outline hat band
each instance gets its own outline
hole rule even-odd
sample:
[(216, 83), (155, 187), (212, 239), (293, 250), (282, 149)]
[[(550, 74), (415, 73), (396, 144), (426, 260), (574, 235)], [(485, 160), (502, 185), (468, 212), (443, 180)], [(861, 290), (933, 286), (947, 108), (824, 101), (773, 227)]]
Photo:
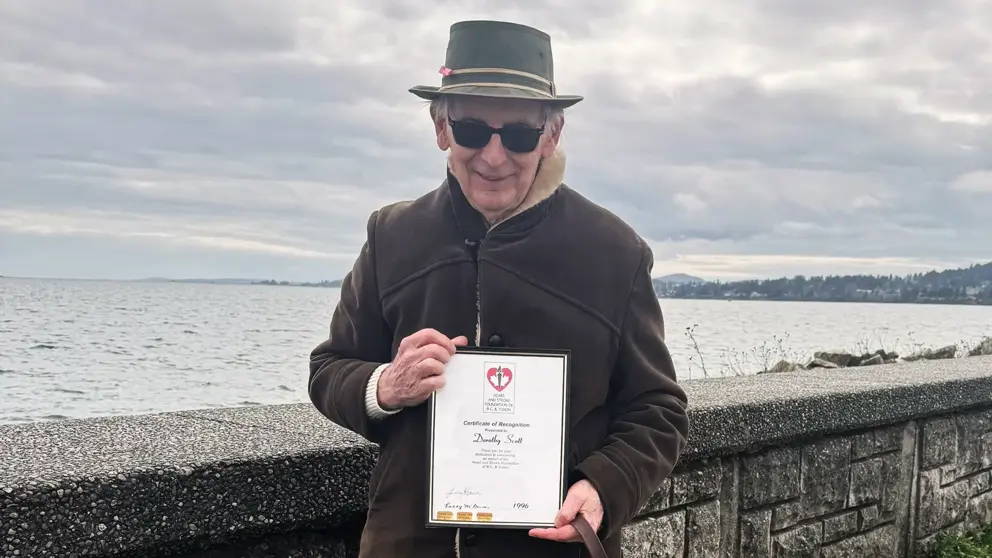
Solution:
[(463, 87), (482, 87), (509, 88), (526, 91), (538, 94), (549, 99), (554, 99), (554, 96), (547, 91), (521, 85), (509, 83), (491, 82), (471, 82), (469, 83), (463, 83), (441, 86), (438, 91), (442, 92)]
[(472, 74), (479, 73), (501, 74), (518, 76), (528, 78), (539, 82), (549, 86), (554, 86), (551, 81), (539, 75), (528, 72), (504, 68), (464, 68), (460, 69), (452, 69), (448, 71), (448, 75), (454, 75), (470, 73)]
[(520, 70), (505, 68), (480, 67), (452, 69), (444, 68), (442, 72), (444, 76), (441, 82), (441, 90), (467, 86), (501, 86), (535, 93), (551, 99), (555, 98), (555, 85), (551, 80), (536, 74)]

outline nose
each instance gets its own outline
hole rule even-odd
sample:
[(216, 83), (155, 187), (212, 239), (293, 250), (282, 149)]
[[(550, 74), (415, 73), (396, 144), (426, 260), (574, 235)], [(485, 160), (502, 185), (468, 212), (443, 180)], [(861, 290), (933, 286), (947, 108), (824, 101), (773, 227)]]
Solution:
[(500, 136), (497, 134), (493, 134), (489, 142), (482, 150), (480, 154), (481, 157), (489, 166), (496, 167), (500, 165), (507, 159), (507, 155), (502, 145)]

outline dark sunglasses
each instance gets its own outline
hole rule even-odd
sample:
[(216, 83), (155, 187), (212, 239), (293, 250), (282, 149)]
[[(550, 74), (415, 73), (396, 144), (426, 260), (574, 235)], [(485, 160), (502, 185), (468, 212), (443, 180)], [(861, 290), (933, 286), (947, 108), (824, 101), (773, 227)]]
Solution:
[(460, 146), (472, 149), (481, 149), (489, 143), (493, 134), (498, 134), (504, 147), (511, 152), (520, 153), (528, 153), (533, 151), (537, 146), (545, 127), (536, 128), (520, 124), (511, 124), (498, 129), (479, 122), (448, 119), (456, 142)]

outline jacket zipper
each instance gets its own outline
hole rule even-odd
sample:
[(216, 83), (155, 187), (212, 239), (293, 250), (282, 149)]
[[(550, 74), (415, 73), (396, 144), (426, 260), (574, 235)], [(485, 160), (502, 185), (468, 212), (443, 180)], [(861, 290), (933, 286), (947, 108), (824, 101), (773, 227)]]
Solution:
[(482, 239), (477, 241), (472, 241), (466, 240), (465, 242), (473, 251), (473, 256), (476, 272), (476, 294), (475, 298), (476, 306), (476, 322), (475, 347), (481, 347), (482, 327), (481, 298), (481, 269), (479, 261), (479, 255), (484, 242), (495, 229), (512, 218), (512, 216), (508, 218), (497, 222), (488, 229)]
[(482, 324), (481, 301), (481, 267), (479, 263), (479, 255), (482, 247), (487, 238), (500, 226), (514, 219), (518, 215), (511, 215), (493, 224), (488, 229), (481, 240), (477, 241), (472, 241), (471, 244), (474, 249), (474, 258), (476, 269), (476, 314), (477, 318), (476, 325), (476, 347), (481, 346)]
[(481, 271), (479, 263), (479, 254), (483, 240), (481, 241), (465, 241), (473, 252), (473, 257), (476, 273), (475, 298), (475, 313), (476, 317), (474, 341), (474, 346), (481, 347), (481, 334), (482, 330), (481, 313)]
[[(481, 320), (481, 275), (479, 263), (479, 251), (481, 247), (481, 241), (475, 241), (466, 239), (465, 244), (473, 251), (473, 257), (476, 273), (475, 298), (475, 314), (476, 318), (474, 340), (474, 347), (481, 347), (481, 333), (482, 329)], [(461, 531), (460, 527), (455, 529), (455, 554), (456, 558), (461, 558), (461, 550), (460, 545)]]
[[(481, 268), (479, 262), (479, 255), (482, 245), (489, 234), (497, 226), (503, 222), (501, 221), (489, 228), (481, 240), (477, 241), (469, 240), (465, 239), (465, 243), (473, 252), (473, 259), (476, 271), (475, 299), (476, 311), (476, 319), (474, 341), (474, 347), (481, 347), (482, 324), (481, 303)], [(461, 558), (460, 539), (461, 530), (460, 527), (455, 530), (455, 552), (456, 558)]]

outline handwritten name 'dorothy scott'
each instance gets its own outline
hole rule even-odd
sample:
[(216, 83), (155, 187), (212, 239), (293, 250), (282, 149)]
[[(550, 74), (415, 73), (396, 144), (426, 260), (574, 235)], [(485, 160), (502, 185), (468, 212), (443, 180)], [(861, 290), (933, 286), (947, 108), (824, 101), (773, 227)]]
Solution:
[(479, 426), (484, 428), (485, 432), (473, 432), (473, 442), (476, 443), (500, 445), (504, 442), (512, 444), (519, 444), (523, 443), (524, 439), (521, 435), (508, 431), (509, 429), (522, 428), (529, 428), (531, 424), (519, 422), (487, 421), (463, 421), (463, 425), (468, 426)]

